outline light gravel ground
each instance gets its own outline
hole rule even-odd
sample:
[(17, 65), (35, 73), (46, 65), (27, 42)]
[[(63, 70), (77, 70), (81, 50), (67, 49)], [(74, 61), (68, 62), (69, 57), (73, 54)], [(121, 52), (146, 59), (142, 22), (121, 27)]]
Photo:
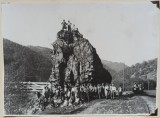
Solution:
[(82, 111), (78, 114), (149, 114), (149, 110), (147, 105), (144, 101), (140, 96), (135, 96), (131, 98), (125, 98), (118, 100), (119, 99), (111, 100), (106, 100), (104, 99), (103, 101), (95, 103), (96, 104), (92, 105), (83, 111)]
[(60, 115), (67, 114), (103, 114), (146, 114), (144, 115), (154, 113), (155, 109), (156, 102), (154, 97), (144, 96), (134, 96), (132, 97), (125, 97), (125, 98), (110, 100), (112, 99), (100, 99), (94, 100), (88, 103), (85, 103), (80, 105), (74, 106), (70, 106), (62, 108), (51, 108), (47, 107), (45, 111), (37, 111), (35, 115), (39, 115), (52, 114), (62, 114)]
[(154, 113), (156, 108), (156, 97), (142, 96), (140, 97), (145, 101), (149, 108), (150, 114)]

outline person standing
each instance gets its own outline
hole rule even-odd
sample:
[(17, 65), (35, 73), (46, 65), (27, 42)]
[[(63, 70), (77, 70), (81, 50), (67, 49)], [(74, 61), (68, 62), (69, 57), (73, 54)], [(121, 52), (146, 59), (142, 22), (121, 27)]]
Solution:
[(88, 100), (88, 93), (87, 86), (85, 84), (83, 90), (85, 94), (85, 102), (89, 101)]
[(96, 84), (95, 86), (95, 97), (97, 100), (98, 96), (98, 88)]
[(67, 28), (67, 24), (64, 19), (62, 23), (61, 22), (62, 26), (62, 30), (65, 30)]
[(43, 88), (42, 93), (43, 97), (45, 95), (45, 91), (46, 91), (44, 86)]
[(138, 91), (138, 88), (137, 83), (134, 83), (133, 87), (133, 91), (136, 95)]
[(89, 83), (89, 90), (90, 96), (90, 100), (93, 100), (93, 88), (91, 83)]
[(66, 94), (65, 97), (63, 104), (59, 107), (64, 107), (69, 105), (69, 99)]
[(72, 27), (72, 31), (73, 33), (76, 29), (74, 23)]
[(105, 96), (105, 87), (104, 83), (102, 83), (101, 90), (101, 95), (103, 99)]
[(47, 103), (50, 96), (50, 92), (48, 86), (46, 86), (45, 89), (45, 93), (44, 94), (46, 101)]
[(70, 33), (71, 30), (71, 26), (72, 24), (69, 20), (68, 23), (68, 30)]
[(67, 94), (68, 88), (66, 84), (64, 86), (64, 93)]
[(122, 95), (122, 87), (120, 85), (118, 88), (118, 97), (119, 99)]
[(75, 86), (72, 85), (71, 89), (71, 93), (73, 93), (75, 97), (75, 89), (76, 89)]
[(116, 88), (113, 83), (110, 87), (111, 95), (111, 99), (114, 99), (115, 97)]
[(78, 88), (79, 87), (75, 86), (75, 97), (78, 96)]
[(109, 87), (107, 83), (106, 82), (105, 89), (105, 95), (106, 99), (108, 99), (108, 95)]
[(79, 37), (79, 33), (80, 35), (78, 28), (76, 28), (75, 31), (75, 35), (78, 39)]
[(70, 98), (71, 96), (71, 89), (69, 88), (67, 92), (67, 97)]
[(142, 93), (142, 85), (140, 84), (138, 84), (138, 92), (141, 93)]
[(101, 88), (100, 84), (97, 85), (98, 91), (98, 97), (100, 100), (101, 96)]
[(80, 99), (77, 95), (75, 98), (75, 103), (73, 104), (77, 105), (80, 104)]

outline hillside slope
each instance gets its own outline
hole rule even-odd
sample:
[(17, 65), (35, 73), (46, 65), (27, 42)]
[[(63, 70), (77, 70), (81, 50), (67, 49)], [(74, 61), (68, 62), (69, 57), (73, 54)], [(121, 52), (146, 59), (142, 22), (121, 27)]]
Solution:
[(25, 46), (18, 44), (6, 39), (3, 40), (4, 52), (4, 61), (5, 75), (5, 79), (6, 77), (9, 81), (12, 79), (16, 79), (21, 73), (21, 80), (24, 81), (35, 81), (33, 82), (42, 81), (47, 81), (51, 72), (52, 66), (51, 62), (47, 57), (46, 59), (43, 55), (36, 52)]
[(108, 67), (116, 72), (118, 72), (124, 69), (124, 68), (129, 67), (123, 63), (117, 62), (113, 62), (105, 60), (102, 60), (103, 65), (104, 65)]
[[(115, 83), (117, 85), (122, 85), (123, 81), (125, 81), (126, 88), (127, 88), (127, 86), (133, 85), (134, 82), (138, 82), (137, 83), (141, 82), (143, 83), (145, 88), (147, 89), (148, 85), (148, 81), (149, 81), (150, 87), (150, 89), (154, 89), (156, 88), (157, 74), (157, 59), (153, 59), (151, 60), (145, 61), (141, 63), (136, 63), (138, 64), (133, 65), (130, 67), (125, 68), (124, 72), (123, 70), (117, 73), (114, 79), (113, 78), (113, 83)], [(125, 77), (125, 80), (124, 79)]]
[(29, 48), (34, 51), (43, 56), (49, 60), (51, 60), (51, 51), (53, 51), (49, 48), (38, 46), (26, 46)]

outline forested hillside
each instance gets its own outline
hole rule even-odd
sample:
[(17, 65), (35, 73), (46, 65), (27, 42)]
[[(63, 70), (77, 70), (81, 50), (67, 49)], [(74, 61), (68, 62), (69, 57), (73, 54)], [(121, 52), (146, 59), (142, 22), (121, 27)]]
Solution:
[(17, 77), (21, 75), (21, 80), (24, 81), (47, 81), (51, 72), (52, 65), (51, 62), (47, 56), (47, 58), (43, 55), (34, 51), (27, 47), (13, 42), (9, 40), (5, 39), (3, 40), (4, 46), (4, 57), (5, 79), (9, 80), (10, 81), (15, 78), (19, 78)]
[(156, 85), (157, 77), (157, 59), (152, 59), (154, 60), (145, 61), (142, 63), (138, 63), (134, 65), (133, 65), (130, 67), (128, 67), (121, 71), (117, 73), (116, 74), (114, 78), (113, 79), (113, 83), (115, 83), (117, 85), (122, 85), (123, 81), (124, 81), (126, 88), (127, 88), (135, 82), (139, 83), (140, 82), (144, 83), (145, 88), (148, 89), (148, 81), (149, 83), (149, 88), (151, 89), (155, 89)]

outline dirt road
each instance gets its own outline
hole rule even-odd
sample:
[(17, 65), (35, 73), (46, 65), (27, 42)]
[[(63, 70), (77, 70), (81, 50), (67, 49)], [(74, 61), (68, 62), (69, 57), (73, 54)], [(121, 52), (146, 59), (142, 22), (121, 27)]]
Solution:
[(141, 97), (142, 96), (135, 96), (131, 98), (123, 98), (119, 100), (118, 99), (112, 100), (106, 100), (104, 99), (103, 101), (95, 103), (95, 104), (89, 107), (83, 111), (77, 114), (147, 114), (149, 113), (149, 109), (146, 103)]
[(156, 97), (142, 96), (141, 97), (146, 103), (149, 109), (149, 112), (150, 114), (155, 113), (156, 105)]
[(113, 114), (149, 114), (154, 112), (155, 108), (155, 104), (156, 102), (154, 97), (144, 96), (135, 96), (131, 97), (125, 97), (125, 98), (110, 100), (112, 99), (100, 99), (94, 100), (88, 103), (83, 104), (76, 106), (70, 106), (63, 108), (57, 108), (47, 109), (44, 111), (37, 114), (41, 114), (77, 114)]

